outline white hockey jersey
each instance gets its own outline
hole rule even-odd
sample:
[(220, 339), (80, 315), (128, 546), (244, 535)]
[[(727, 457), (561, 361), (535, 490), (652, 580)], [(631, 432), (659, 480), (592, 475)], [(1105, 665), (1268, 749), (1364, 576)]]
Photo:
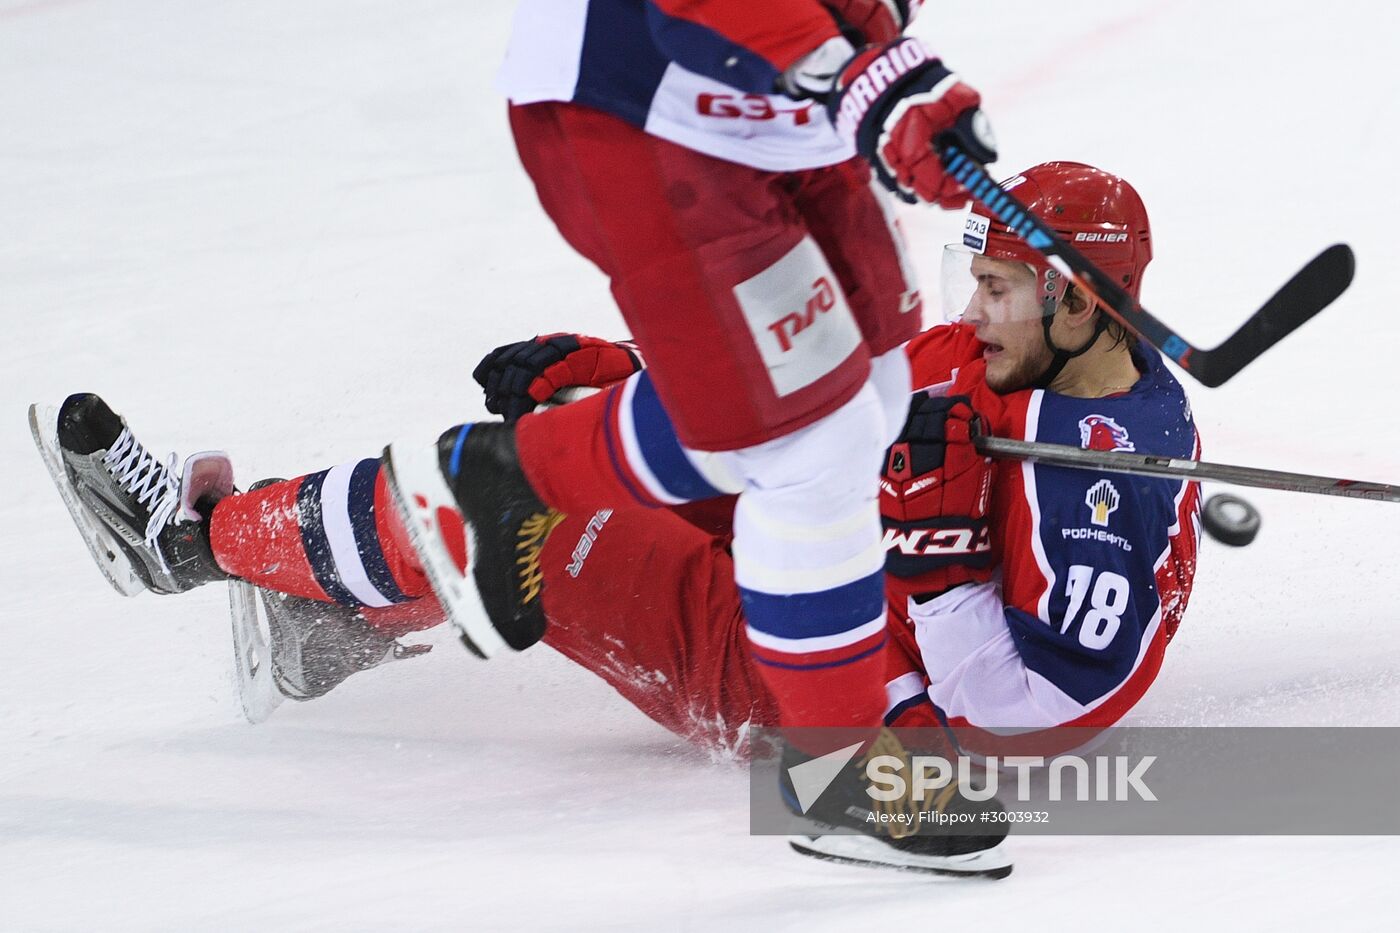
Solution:
[[(647, 0), (519, 0), (506, 57), (498, 77), (498, 87), (515, 105), (547, 101), (570, 101), (609, 112), (650, 133), (703, 154), (769, 171), (791, 171), (832, 165), (854, 157), (854, 148), (839, 138), (820, 104), (769, 93), (780, 70), (769, 59), (731, 37), (666, 10), (703, 4)], [(744, 25), (782, 13), (749, 4)]]

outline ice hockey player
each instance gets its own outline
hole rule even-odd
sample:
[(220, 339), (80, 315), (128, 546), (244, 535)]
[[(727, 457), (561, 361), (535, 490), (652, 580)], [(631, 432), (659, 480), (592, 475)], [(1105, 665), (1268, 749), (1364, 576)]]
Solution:
[[(1003, 227), (972, 214), (962, 243), (945, 253), (945, 309), (966, 309), (959, 324), (931, 329), (908, 345), (918, 390), (900, 437), (885, 456), (882, 500), (891, 610), (882, 707), (885, 722), (898, 726), (948, 723), (1000, 730), (1109, 725), (1121, 718), (1152, 682), (1189, 596), (1198, 537), (1196, 484), (1012, 463), (988, 464), (969, 444), (975, 413), (995, 434), (1110, 450), (1145, 449), (1181, 458), (1199, 454), (1185, 395), (1151, 348), (1131, 338)], [(226, 461), (208, 454), (189, 458), (181, 480), (147, 452), (95, 395), (71, 396), (50, 429), (62, 464), (54, 474), (77, 519), (110, 532), (94, 553), (116, 552), (107, 569), (129, 566), (156, 592), (176, 592), (232, 575), (325, 607), (325, 611), (287, 614), (292, 649), (280, 661), (288, 695), (310, 697), (395, 654), (395, 636), (443, 619), (386, 495), (380, 461), (369, 458), (235, 495)], [(709, 747), (737, 751), (751, 726), (779, 723), (777, 703), (757, 661), (765, 647), (746, 619), (748, 603), (731, 578), (729, 500), (718, 509), (590, 507), (549, 519), (554, 535), (531, 530), (517, 552), (548, 620), (544, 641), (598, 674), (658, 723)], [(497, 349), (477, 369), (492, 409), (516, 414), (574, 384), (606, 387), (597, 443), (615, 448), (635, 444), (634, 421), (646, 378), (630, 346), (558, 335)], [(1135, 192), (1115, 176), (1075, 163), (1049, 163), (1011, 179), (1023, 199), (1136, 295), (1152, 249), (1146, 214)], [(907, 842), (832, 835), (798, 840), (798, 850), (837, 858), (966, 873), (1005, 871), (1009, 864), (988, 838), (957, 857), (910, 850)], [(653, 449), (629, 482), (658, 501), (668, 490), (648, 465), (680, 448)]]
[[(649, 468), (666, 487), (665, 505), (736, 493), (732, 567), (745, 604), (752, 654), (786, 728), (851, 727), (875, 734), (881, 719), (886, 648), (883, 561), (876, 481), (880, 453), (903, 425), (910, 370), (900, 347), (920, 330), (921, 304), (890, 213), (871, 176), (906, 199), (958, 207), (967, 195), (944, 171), (936, 146), (950, 139), (980, 162), (997, 157), (978, 96), (917, 40), (899, 35), (918, 4), (883, 0), (521, 0), (501, 76), (517, 150), (543, 206), (566, 240), (608, 277), (619, 309), (649, 365), (636, 397), (632, 447), (609, 449), (589, 442), (603, 413), (601, 400), (526, 416), (517, 424), (464, 424), (428, 444), (397, 443), (385, 460), (396, 501), (415, 512), (405, 524), (436, 593), (469, 648), (483, 656), (536, 643), (546, 625), (532, 562), (517, 563), (517, 542), (543, 545), (564, 513), (635, 502), (630, 476), (650, 452), (664, 447), (671, 456)], [(464, 577), (458, 528), (440, 517), (460, 511), (472, 544)]]

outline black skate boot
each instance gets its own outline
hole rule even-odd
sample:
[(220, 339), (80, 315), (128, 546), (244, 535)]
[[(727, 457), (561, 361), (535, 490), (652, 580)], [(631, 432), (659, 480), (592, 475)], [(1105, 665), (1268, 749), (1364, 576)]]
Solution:
[(565, 516), (543, 504), (528, 483), (518, 462), (513, 425), (487, 422), (460, 426), (445, 432), (430, 449), (399, 443), (386, 448), (383, 458), (390, 491), (435, 592), (468, 649), (485, 659), (507, 646), (520, 652), (542, 638), (546, 623), (540, 599), (543, 581), (539, 561), (547, 537)]
[[(820, 762), (842, 752), (814, 759), (788, 745), (784, 747), (780, 781), (781, 794), (792, 811), (830, 828), (857, 831), (853, 833), (808, 834), (790, 837), (790, 846), (800, 854), (833, 861), (960, 877), (1003, 878), (1012, 872), (1012, 863), (1002, 843), (1007, 833), (1007, 823), (999, 818), (1005, 811), (995, 799), (973, 802), (959, 793), (956, 778), (944, 788), (916, 798), (908, 781), (905, 794), (894, 801), (878, 802), (867, 792), (866, 761), (875, 756), (887, 755), (905, 761), (903, 774), (908, 777), (910, 755), (891, 731), (885, 729), (865, 754), (855, 756), (854, 749), (843, 750), (850, 759), (827, 784), (829, 772)], [(800, 774), (809, 762), (815, 766), (815, 788)], [(815, 800), (804, 796), (814, 792)]]
[(130, 596), (143, 589), (165, 594), (182, 592), (202, 584), (228, 578), (213, 559), (205, 517), (216, 502), (233, 490), (232, 473), (226, 454), (205, 451), (187, 458), (180, 473), (173, 454), (165, 464), (145, 450), (122, 420), (96, 394), (71, 395), (56, 412), (31, 406), (30, 420), (35, 442), (61, 495), (100, 569), (118, 591)]

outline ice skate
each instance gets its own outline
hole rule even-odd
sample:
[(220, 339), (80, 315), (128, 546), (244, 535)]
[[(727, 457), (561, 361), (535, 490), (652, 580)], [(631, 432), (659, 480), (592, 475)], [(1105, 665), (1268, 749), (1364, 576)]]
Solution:
[(214, 503), (233, 491), (232, 469), (226, 454), (206, 451), (189, 456), (180, 469), (173, 454), (164, 463), (147, 451), (117, 414), (93, 393), (72, 394), (57, 410), (32, 404), (28, 414), (34, 440), (59, 493), (100, 570), (118, 592), (129, 597), (145, 589), (168, 595), (228, 577), (213, 559), (205, 516)]
[[(245, 717), (252, 723), (264, 722), (285, 699), (304, 701), (325, 695), (355, 673), (428, 652), (431, 645), (406, 645), (375, 630), (356, 608), (271, 591), (237, 578), (229, 580), (232, 637), (238, 694)], [(249, 491), (283, 480), (267, 479), (253, 484)]]
[[(789, 746), (784, 749), (780, 791), (789, 807), (809, 820), (856, 833), (805, 834), (789, 837), (790, 846), (799, 854), (831, 861), (956, 877), (998, 879), (1010, 875), (1013, 865), (1003, 842), (1008, 824), (996, 819), (1004, 810), (996, 800), (972, 801), (956, 792), (956, 782), (919, 800), (909, 795), (884, 805), (879, 813), (873, 813), (874, 800), (865, 792), (864, 763), (871, 755), (909, 756), (897, 739), (886, 729), (870, 751), (846, 764), (814, 800), (804, 800), (795, 785), (793, 771), (812, 759)], [(978, 828), (978, 834), (964, 833), (939, 820), (962, 818)]]
[(431, 645), (407, 645), (375, 630), (356, 609), (270, 591), (240, 580), (231, 580), (230, 589), (234, 652), (240, 701), (246, 718), (254, 724), (266, 720), (285, 698), (304, 702), (327, 694), (353, 675), (392, 661), (418, 656), (431, 650)]
[(388, 486), (434, 591), (469, 651), (486, 659), (506, 647), (522, 651), (542, 638), (546, 622), (541, 603), (542, 576), (539, 565), (540, 553), (550, 532), (564, 517), (543, 504), (531, 488), (518, 463), (513, 427), (498, 423), (476, 423), (448, 430), (431, 448), (396, 442), (385, 450), (383, 458)]

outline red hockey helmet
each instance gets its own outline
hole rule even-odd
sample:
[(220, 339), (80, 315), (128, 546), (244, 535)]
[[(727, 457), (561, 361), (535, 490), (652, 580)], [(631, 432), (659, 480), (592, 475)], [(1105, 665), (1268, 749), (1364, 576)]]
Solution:
[[(1133, 297), (1138, 297), (1144, 269), (1151, 259), (1151, 234), (1146, 210), (1137, 192), (1123, 179), (1083, 163), (1061, 161), (1038, 164), (1001, 184), (1089, 260), (1112, 277)], [(973, 203), (966, 218), (962, 244), (947, 247), (944, 259), (944, 316), (959, 319), (975, 296), (977, 281), (971, 267), (973, 255), (1027, 263), (1036, 274), (1037, 300), (1024, 314), (1053, 316), (1066, 287), (1064, 276), (1049, 266), (1045, 259), (1005, 225), (983, 213)]]

